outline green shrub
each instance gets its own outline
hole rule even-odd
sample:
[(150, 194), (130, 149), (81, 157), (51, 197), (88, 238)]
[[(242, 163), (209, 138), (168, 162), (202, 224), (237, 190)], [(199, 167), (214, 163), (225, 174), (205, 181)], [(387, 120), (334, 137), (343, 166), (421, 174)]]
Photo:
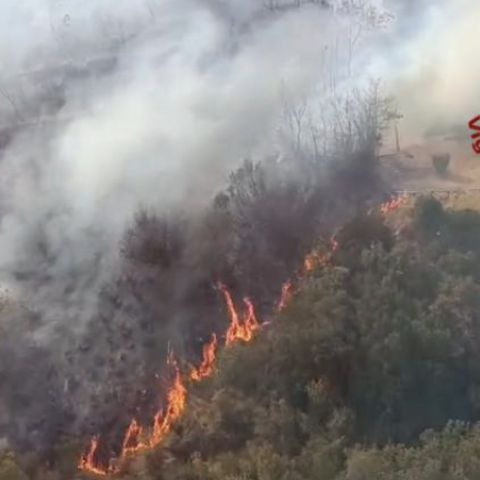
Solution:
[(27, 476), (18, 465), (16, 462), (15, 457), (12, 453), (6, 452), (0, 456), (0, 480), (28, 480)]

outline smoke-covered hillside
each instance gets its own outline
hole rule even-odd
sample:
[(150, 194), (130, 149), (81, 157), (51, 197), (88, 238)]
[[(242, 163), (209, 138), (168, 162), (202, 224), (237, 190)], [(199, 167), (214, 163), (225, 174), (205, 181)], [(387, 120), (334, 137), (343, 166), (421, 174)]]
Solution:
[(36, 464), (59, 465), (58, 447), (66, 441), (87, 445), (93, 434), (103, 439), (94, 460), (104, 464), (124, 450), (125, 433), (133, 418), (147, 426), (160, 407), (167, 408), (172, 380), (172, 351), (181, 374), (201, 361), (202, 349), (215, 332), (221, 344), (229, 319), (219, 281), (226, 287), (237, 305), (246, 295), (260, 320), (270, 325), (284, 282), (297, 276), (312, 248), (329, 249), (341, 224), (386, 200), (393, 188), (384, 175), (378, 156), (400, 116), (403, 137), (415, 140), (431, 128), (446, 128), (472, 117), (478, 74), (471, 66), (471, 34), (479, 14), (470, 1), (450, 2), (238, 0), (155, 0), (75, 2), (67, 0), (6, 0), (0, 7), (0, 284), (3, 292), (0, 320), (0, 435), (8, 448), (37, 456)]

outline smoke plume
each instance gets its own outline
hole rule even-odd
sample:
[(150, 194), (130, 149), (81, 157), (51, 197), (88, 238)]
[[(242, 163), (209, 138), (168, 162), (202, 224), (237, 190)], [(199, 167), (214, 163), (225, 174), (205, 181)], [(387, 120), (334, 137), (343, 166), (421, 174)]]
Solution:
[[(421, 135), (440, 119), (446, 123), (466, 122), (474, 113), (478, 92), (472, 38), (480, 13), (473, 0), (453, 2), (378, 2), (303, 0), (106, 0), (83, 2), (68, 0), (5, 0), (0, 7), (0, 283), (14, 307), (1, 321), (7, 329), (25, 309), (35, 318), (14, 338), (32, 354), (18, 356), (18, 365), (24, 365), (43, 347), (52, 356), (37, 353), (47, 365), (59, 365), (62, 372), (72, 368), (64, 358), (71, 344), (96, 321), (103, 287), (120, 272), (120, 242), (136, 211), (143, 207), (162, 214), (196, 217), (225, 182), (229, 173), (243, 158), (306, 157), (318, 149), (317, 139), (326, 139), (333, 129), (334, 100), (368, 84), (372, 77), (382, 77), (388, 91), (396, 96), (409, 136)], [(73, 388), (56, 377), (51, 397)], [(81, 418), (88, 416), (89, 408), (78, 401)]]

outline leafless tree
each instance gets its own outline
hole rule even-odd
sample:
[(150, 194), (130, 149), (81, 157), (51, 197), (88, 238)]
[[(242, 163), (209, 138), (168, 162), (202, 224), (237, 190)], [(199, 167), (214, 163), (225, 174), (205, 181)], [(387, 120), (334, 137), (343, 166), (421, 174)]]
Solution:
[(15, 117), (17, 121), (23, 121), (24, 119), (23, 115), (22, 115), (18, 97), (6, 86), (0, 84), (0, 94), (8, 103), (11, 107), (14, 113)]
[(157, 6), (155, 0), (144, 0), (145, 6), (148, 11), (150, 17), (153, 22), (155, 22), (157, 17)]
[(304, 5), (309, 4), (318, 5), (324, 7), (329, 6), (329, 0), (264, 0), (264, 9), (271, 11), (285, 11), (297, 8), (299, 8)]
[(307, 101), (304, 99), (296, 105), (289, 103), (287, 99), (284, 99), (283, 115), (289, 131), (289, 137), (293, 139), (292, 149), (295, 154), (299, 154), (302, 149), (302, 142), (307, 120)]

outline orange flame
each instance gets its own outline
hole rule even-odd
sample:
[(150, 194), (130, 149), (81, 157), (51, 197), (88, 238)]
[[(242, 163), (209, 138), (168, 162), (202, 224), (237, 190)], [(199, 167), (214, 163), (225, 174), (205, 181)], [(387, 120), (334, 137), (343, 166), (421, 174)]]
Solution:
[[(178, 366), (173, 354), (169, 354), (166, 364), (173, 365), (175, 372), (175, 377), (167, 395), (167, 406), (164, 415), (163, 410), (159, 410), (154, 417), (150, 437), (146, 439), (143, 427), (133, 418), (125, 434), (119, 459), (122, 462), (126, 457), (142, 449), (152, 449), (162, 442), (171, 429), (173, 424), (182, 416), (186, 405), (187, 392), (182, 380)], [(224, 297), (227, 307), (230, 323), (229, 327), (226, 333), (226, 347), (238, 340), (249, 342), (253, 337), (254, 333), (260, 326), (257, 320), (252, 302), (247, 298), (243, 299), (246, 309), (241, 319), (236, 309), (230, 293), (224, 284), (219, 283), (218, 287)], [(118, 473), (120, 470), (116, 459), (111, 459), (108, 466), (104, 468), (96, 463), (96, 454), (100, 439), (96, 436), (92, 438), (88, 450), (79, 460), (78, 468), (85, 472), (101, 476)], [(203, 347), (203, 360), (198, 368), (193, 368), (189, 377), (195, 382), (211, 375), (216, 358), (217, 340), (215, 333), (210, 342)], [(304, 263), (304, 271), (308, 273), (318, 266), (326, 266), (339, 246), (334, 235), (330, 240), (330, 250), (322, 255), (316, 249), (306, 256)], [(291, 280), (283, 283), (281, 296), (276, 309), (280, 312), (289, 302), (293, 294)], [(398, 208), (406, 202), (406, 196), (402, 196), (384, 203), (380, 207), (381, 214), (385, 215)]]
[(254, 307), (252, 303), (248, 298), (244, 298), (243, 301), (246, 307), (246, 311), (241, 319), (241, 321), (237, 312), (230, 293), (224, 284), (220, 283), (219, 282), (218, 287), (223, 294), (227, 307), (230, 319), (230, 325), (226, 333), (226, 347), (239, 340), (249, 342), (253, 337), (255, 331), (260, 327), (256, 317)]
[(330, 261), (334, 252), (338, 249), (338, 242), (333, 235), (330, 240), (330, 250), (323, 254), (322, 254), (315, 249), (313, 251), (306, 255), (304, 262), (304, 272), (307, 273), (312, 272), (315, 268), (320, 267), (325, 267)]
[(289, 280), (282, 285), (281, 296), (279, 301), (277, 305), (277, 311), (280, 312), (285, 308), (290, 301), (293, 295), (293, 290), (292, 292), (293, 286), (291, 280)]
[[(154, 448), (163, 441), (166, 436), (171, 430), (172, 426), (182, 415), (185, 409), (187, 392), (182, 380), (179, 367), (172, 353), (167, 356), (167, 364), (173, 366), (175, 370), (175, 377), (172, 385), (167, 395), (167, 406), (164, 414), (163, 410), (158, 411), (154, 416), (152, 429), (149, 438), (145, 438), (144, 428), (133, 418), (125, 434), (119, 459), (121, 463), (129, 456), (141, 450)], [(218, 285), (224, 295), (230, 316), (230, 324), (226, 337), (226, 344), (228, 345), (237, 340), (250, 341), (254, 333), (259, 327), (252, 302), (247, 297), (243, 300), (246, 306), (246, 311), (240, 320), (229, 292), (223, 284)], [(105, 476), (111, 474), (118, 473), (119, 469), (112, 466), (115, 459), (110, 460), (108, 469), (98, 465), (95, 458), (99, 441), (98, 437), (94, 437), (86, 454), (81, 457), (77, 468), (87, 473)], [(203, 349), (203, 360), (200, 366), (192, 370), (190, 376), (192, 380), (198, 381), (212, 374), (214, 364), (216, 359), (217, 337), (213, 333), (211, 341)]]
[(203, 358), (202, 362), (198, 368), (193, 367), (190, 376), (191, 380), (195, 381), (199, 381), (211, 375), (213, 371), (214, 365), (216, 359), (217, 339), (216, 335), (212, 333), (212, 338), (210, 342), (203, 346)]
[(238, 340), (248, 342), (252, 340), (254, 332), (259, 328), (259, 324), (257, 320), (252, 302), (247, 297), (243, 299), (247, 309), (244, 315), (241, 323), (233, 321), (234, 317), (232, 317), (232, 321), (228, 330), (226, 334), (226, 345), (228, 346)]
[(126, 432), (122, 445), (121, 458), (126, 458), (127, 456), (147, 447), (147, 445), (142, 442), (143, 429), (134, 418), (132, 420)]
[(306, 273), (312, 272), (315, 268), (319, 267), (323, 267), (327, 265), (327, 264), (330, 259), (331, 254), (332, 253), (328, 252), (324, 254), (320, 254), (317, 250), (314, 250), (308, 254), (305, 258), (304, 263), (304, 269)]
[[(167, 406), (165, 416), (161, 409), (154, 417), (152, 430), (149, 438), (144, 439), (145, 434), (142, 426), (133, 418), (125, 434), (119, 459), (122, 461), (132, 454), (145, 449), (151, 449), (157, 446), (171, 430), (173, 424), (182, 414), (185, 408), (186, 402), (186, 389), (183, 384), (177, 363), (172, 354), (168, 357), (167, 363), (175, 367), (175, 377), (172, 385), (167, 394)], [(112, 467), (113, 459), (109, 461), (109, 468), (103, 468), (96, 463), (95, 456), (99, 441), (98, 437), (94, 437), (91, 441), (90, 446), (87, 453), (81, 457), (78, 466), (80, 470), (93, 474), (104, 476), (111, 474), (117, 473), (120, 469)]]
[(98, 448), (99, 442), (98, 436), (94, 436), (91, 440), (88, 451), (80, 458), (78, 465), (78, 469), (92, 473), (96, 475), (103, 476), (113, 473), (115, 473), (114, 469), (109, 466), (108, 468), (104, 468), (96, 464), (95, 454)]
[(385, 202), (380, 205), (380, 211), (383, 216), (385, 216), (402, 206), (406, 203), (407, 199), (406, 195), (402, 195)]
[(315, 250), (306, 255), (304, 262), (304, 268), (305, 272), (310, 272), (314, 269), (317, 262), (318, 256), (318, 254)]
[(172, 426), (182, 415), (186, 405), (186, 397), (187, 391), (182, 381), (179, 369), (177, 363), (174, 363), (175, 371), (175, 378), (173, 384), (168, 393), (167, 398), (167, 406), (165, 416), (162, 410), (155, 414), (152, 434), (149, 443), (149, 447), (153, 448), (163, 441), (165, 437), (171, 430)]

